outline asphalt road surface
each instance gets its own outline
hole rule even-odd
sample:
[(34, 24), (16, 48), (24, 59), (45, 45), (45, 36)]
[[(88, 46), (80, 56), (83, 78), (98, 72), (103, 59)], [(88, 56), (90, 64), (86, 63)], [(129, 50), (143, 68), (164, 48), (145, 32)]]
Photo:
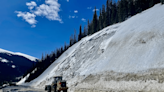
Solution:
[(30, 87), (24, 86), (10, 86), (6, 87), (2, 89), (0, 89), (0, 92), (47, 92), (43, 90), (45, 89), (38, 89)]

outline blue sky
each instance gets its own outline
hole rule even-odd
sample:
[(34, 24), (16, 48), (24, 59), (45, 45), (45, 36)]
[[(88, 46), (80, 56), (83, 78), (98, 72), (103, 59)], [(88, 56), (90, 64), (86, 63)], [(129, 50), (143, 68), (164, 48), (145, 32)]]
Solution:
[[(0, 0), (0, 12), (1, 10), (0, 19), (0, 48), (11, 51), (24, 53), (35, 57), (40, 58), (42, 54), (49, 53), (59, 47), (63, 46), (66, 41), (67, 45), (69, 43), (69, 39), (72, 34), (74, 34), (74, 29), (76, 29), (77, 34), (79, 30), (79, 26), (82, 25), (82, 26), (87, 25), (87, 19), (91, 20), (93, 16), (93, 10), (96, 5), (96, 9), (101, 9), (102, 5), (106, 3), (106, 0)], [(99, 11), (96, 12), (99, 14)]]

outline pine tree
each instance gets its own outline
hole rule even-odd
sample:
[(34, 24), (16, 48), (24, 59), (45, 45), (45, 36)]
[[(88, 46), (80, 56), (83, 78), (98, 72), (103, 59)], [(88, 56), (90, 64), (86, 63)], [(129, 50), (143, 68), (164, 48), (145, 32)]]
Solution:
[(156, 0), (150, 0), (149, 5), (149, 7), (152, 7), (154, 5), (155, 1)]
[[(73, 36), (71, 36), (70, 39), (70, 46), (69, 44), (70, 48), (73, 44)], [(58, 57), (59, 55), (57, 52)], [(58, 50), (56, 51), (58, 52)]]
[(122, 1), (118, 1), (118, 9), (117, 7), (118, 15), (118, 21), (121, 22), (123, 21), (123, 13), (122, 6), (123, 8)]
[(134, 4), (132, 0), (129, 0), (128, 7), (128, 16), (133, 16), (135, 13), (135, 9)]
[(64, 47), (64, 51), (68, 50), (67, 49), (67, 45), (65, 41)]
[(80, 24), (79, 34), (78, 36), (78, 40), (79, 42), (82, 38), (82, 28)]
[(89, 20), (88, 21), (88, 35), (92, 34), (91, 33), (91, 28)]
[(128, 4), (127, 0), (122, 0), (122, 5), (123, 5), (122, 9), (123, 13), (123, 22), (127, 17), (128, 19)]
[(117, 8), (116, 3), (114, 3), (111, 8), (111, 24), (116, 23), (118, 22), (117, 17)]
[(164, 4), (164, 0), (160, 0), (161, 4)]
[(141, 3), (142, 0), (136, 0), (135, 3), (135, 9), (136, 13), (138, 13), (142, 12)]
[(105, 11), (106, 13), (105, 9), (105, 5), (102, 5), (102, 21), (103, 25), (102, 23), (103, 27), (101, 28), (105, 28), (106, 26), (106, 20), (105, 22), (106, 18), (106, 14)]
[[(142, 11), (148, 9), (149, 7), (149, 3), (148, 5), (149, 0), (141, 0), (142, 4), (141, 2)], [(159, 0), (157, 0), (157, 1), (158, 1)]]
[(96, 6), (95, 9), (93, 19), (92, 24), (93, 22), (92, 29), (91, 34), (92, 34), (98, 31), (98, 27), (96, 26), (98, 26), (98, 22), (97, 17)]
[(106, 5), (106, 14), (105, 27), (109, 26), (110, 24), (110, 13), (111, 9), (110, 11), (110, 6), (109, 2), (111, 1), (107, 0)]
[(86, 37), (88, 33), (87, 32), (87, 28), (88, 27), (84, 26), (83, 37)]
[(100, 31), (103, 27), (102, 14), (101, 8), (100, 10), (99, 21), (99, 29)]
[(155, 4), (160, 3), (160, 0), (155, 0)]
[(76, 30), (74, 28), (74, 43), (73, 41), (74, 45), (77, 41), (77, 40), (76, 37), (77, 39), (76, 34)]

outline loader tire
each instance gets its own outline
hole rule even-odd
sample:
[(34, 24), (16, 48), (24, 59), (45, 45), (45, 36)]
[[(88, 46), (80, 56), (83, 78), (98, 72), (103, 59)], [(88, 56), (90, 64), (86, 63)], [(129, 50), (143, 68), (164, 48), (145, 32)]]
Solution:
[(67, 92), (67, 90), (63, 90), (63, 92)]
[(50, 92), (51, 92), (51, 86), (48, 86), (47, 91)]

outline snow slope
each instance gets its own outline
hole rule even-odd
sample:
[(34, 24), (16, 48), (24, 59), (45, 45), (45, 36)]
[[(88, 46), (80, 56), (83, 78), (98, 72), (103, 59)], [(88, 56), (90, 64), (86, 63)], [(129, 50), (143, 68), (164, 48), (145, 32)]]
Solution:
[[(58, 75), (63, 75), (64, 79), (68, 81), (68, 86), (70, 87), (70, 91), (80, 88), (97, 88), (101, 89), (106, 88), (115, 89), (115, 90), (120, 88), (122, 90), (129, 89), (127, 90), (133, 89), (146, 90), (146, 91), (158, 89), (164, 90), (162, 87), (164, 85), (162, 77), (157, 76), (155, 75), (162, 74), (160, 69), (164, 69), (164, 31), (164, 12), (162, 12), (164, 9), (164, 5), (158, 4), (153, 7), (141, 13), (134, 16), (123, 22), (107, 27), (100, 31), (90, 36), (87, 36), (70, 48), (56, 61), (42, 74), (31, 82), (27, 83), (22, 82), (17, 84), (27, 85), (42, 88), (46, 85), (51, 83), (53, 81), (52, 77)], [(152, 74), (156, 74), (150, 78), (149, 75), (154, 75)], [(127, 87), (130, 86), (130, 88)]]

